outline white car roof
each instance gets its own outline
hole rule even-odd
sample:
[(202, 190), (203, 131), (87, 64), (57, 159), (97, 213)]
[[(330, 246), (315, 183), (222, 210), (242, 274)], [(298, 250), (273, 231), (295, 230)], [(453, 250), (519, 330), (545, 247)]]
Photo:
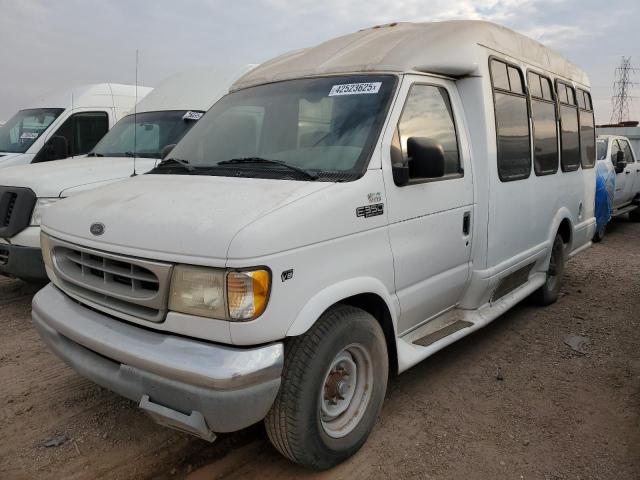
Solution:
[[(133, 85), (129, 85), (109, 83), (99, 83), (101, 84), (80, 85), (64, 90), (48, 94), (42, 95), (28, 104), (24, 109), (39, 108), (71, 108), (72, 104), (74, 108), (106, 108), (121, 107), (130, 108), (132, 101), (136, 95), (136, 87)], [(137, 86), (137, 96), (139, 100), (144, 97), (153, 89), (145, 86)]]
[(316, 46), (284, 54), (260, 65), (235, 83), (232, 90), (243, 88), (254, 85), (301, 77), (368, 72), (409, 72), (432, 73), (455, 77), (480, 75), (479, 65), (486, 63), (487, 53), (483, 47), (528, 63), (538, 68), (588, 87), (589, 83), (587, 76), (580, 68), (554, 51), (532, 39), (509, 29), (486, 21), (445, 21), (425, 23), (395, 23), (366, 29), (329, 40)]

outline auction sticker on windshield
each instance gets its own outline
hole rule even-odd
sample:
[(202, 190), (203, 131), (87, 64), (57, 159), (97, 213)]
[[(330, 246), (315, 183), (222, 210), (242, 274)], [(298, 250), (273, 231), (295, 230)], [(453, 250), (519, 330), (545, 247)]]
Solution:
[(351, 95), (362, 94), (376, 94), (379, 90), (382, 82), (367, 82), (365, 83), (358, 83), (335, 85), (330, 90), (329, 96)]

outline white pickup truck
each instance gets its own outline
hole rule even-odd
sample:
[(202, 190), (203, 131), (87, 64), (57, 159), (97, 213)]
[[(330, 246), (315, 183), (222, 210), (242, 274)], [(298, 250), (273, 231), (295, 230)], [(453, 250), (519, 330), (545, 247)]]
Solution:
[[(628, 213), (631, 221), (640, 222), (640, 161), (636, 156), (630, 141), (626, 137), (613, 135), (599, 135), (596, 142), (597, 154), (597, 167), (615, 175), (611, 217), (620, 216)], [(605, 234), (606, 224), (599, 224), (593, 240), (600, 241)]]
[(212, 441), (217, 433), (238, 430), (264, 419), (270, 440), (283, 455), (310, 468), (329, 468), (354, 454), (366, 441), (384, 401), (389, 373), (402, 372), (455, 341), (479, 329), (531, 294), (544, 306), (558, 299), (565, 261), (590, 246), (595, 227), (595, 131), (588, 76), (577, 66), (530, 38), (487, 22), (394, 23), (357, 32), (268, 61), (239, 79), (172, 150), (171, 157), (146, 174), (88, 192), (47, 207), (42, 221), (42, 253), (51, 283), (34, 297), (32, 319), (46, 344), (80, 373), (134, 401), (158, 422)]

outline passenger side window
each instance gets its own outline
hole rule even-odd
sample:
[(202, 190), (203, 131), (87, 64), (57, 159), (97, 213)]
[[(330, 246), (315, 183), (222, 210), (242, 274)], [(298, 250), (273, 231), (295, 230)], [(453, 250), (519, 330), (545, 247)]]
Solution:
[(581, 155), (581, 160), (582, 168), (594, 168), (596, 159), (595, 142), (595, 128), (594, 117), (590, 93), (581, 89), (577, 89), (578, 104), (579, 112), (580, 137)]
[(616, 166), (618, 152), (621, 151), (620, 145), (619, 144), (617, 140), (613, 140), (612, 142), (611, 151), (611, 155), (610, 160), (614, 167)]
[(408, 154), (407, 141), (411, 138), (423, 143), (434, 145), (442, 149), (445, 161), (444, 166), (444, 175), (436, 179), (444, 179), (462, 176), (460, 157), (454, 118), (449, 95), (445, 88), (436, 86), (420, 84), (414, 84), (411, 88), (404, 106), (393, 141), (391, 156), (393, 164), (398, 165), (409, 166), (409, 180), (424, 180), (428, 178), (412, 167), (412, 160)]
[(628, 163), (626, 164), (632, 163), (636, 162), (635, 161), (632, 151), (628, 142), (629, 141), (623, 140), (619, 140), (620, 145), (622, 150), (624, 153), (624, 160)]
[(109, 122), (107, 112), (84, 112), (70, 116), (49, 139), (49, 143), (53, 137), (62, 137), (62, 143), (66, 145), (66, 156), (61, 155), (58, 151), (56, 158), (51, 158), (50, 153), (46, 146), (38, 153), (34, 159), (34, 163), (72, 156), (88, 154), (109, 129)]
[(531, 101), (531, 112), (533, 128), (534, 171), (537, 176), (557, 173), (558, 168), (558, 154), (556, 107), (552, 92), (551, 82), (548, 78), (529, 71), (527, 76)]
[(531, 156), (529, 114), (522, 75), (520, 69), (495, 59), (491, 63), (491, 75), (494, 95), (497, 151), (497, 166), (500, 179), (504, 182), (524, 179), (529, 177), (531, 172)]
[(581, 160), (579, 127), (578, 120), (578, 109), (576, 103), (575, 93), (573, 87), (557, 80), (557, 90), (560, 103), (561, 151), (561, 164), (563, 172), (574, 171), (580, 167)]

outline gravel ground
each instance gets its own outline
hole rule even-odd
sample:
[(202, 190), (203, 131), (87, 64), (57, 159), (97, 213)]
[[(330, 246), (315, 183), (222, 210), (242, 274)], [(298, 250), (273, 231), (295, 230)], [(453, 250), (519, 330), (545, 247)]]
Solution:
[[(355, 457), (327, 473), (309, 473), (287, 462), (270, 446), (262, 425), (221, 437), (214, 445), (155, 425), (131, 403), (81, 378), (48, 351), (30, 325), (30, 300), (37, 287), (0, 278), (0, 433), (0, 479), (62, 478), (163, 479), (263, 478), (272, 479), (308, 477), (339, 479), (405, 478), (544, 479), (639, 479), (640, 473), (640, 226), (623, 219), (614, 222), (603, 243), (591, 248), (570, 262), (566, 270), (561, 300), (547, 309), (523, 303), (486, 327), (390, 381), (383, 412), (369, 441)], [(576, 352), (564, 342), (569, 334), (588, 338), (579, 346), (585, 353)]]

